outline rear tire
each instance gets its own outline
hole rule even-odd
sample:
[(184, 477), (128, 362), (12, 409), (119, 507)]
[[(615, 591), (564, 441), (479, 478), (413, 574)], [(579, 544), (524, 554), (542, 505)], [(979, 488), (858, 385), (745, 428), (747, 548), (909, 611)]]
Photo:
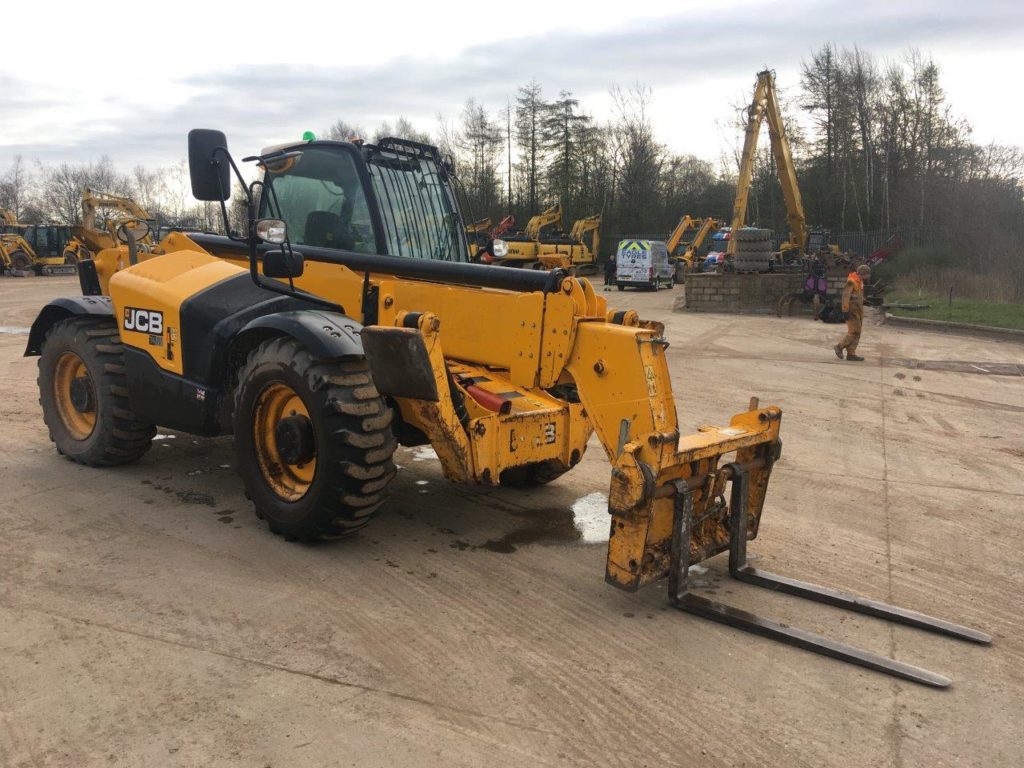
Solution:
[(43, 417), (58, 451), (70, 460), (89, 466), (110, 466), (124, 464), (138, 459), (149, 450), (156, 427), (140, 420), (130, 408), (122, 345), (114, 321), (93, 317), (73, 317), (55, 324), (47, 335), (39, 362), (38, 384)]
[[(271, 531), (291, 540), (309, 541), (342, 537), (358, 531), (378, 515), (385, 500), (383, 492), (397, 471), (392, 459), (396, 444), (390, 425), (394, 414), (373, 385), (366, 360), (317, 360), (298, 341), (283, 337), (268, 340), (252, 351), (239, 373), (235, 395), (234, 432), (239, 474), (258, 517), (266, 519)], [(282, 426), (295, 426), (291, 432), (281, 432)], [(285, 438), (298, 435), (289, 445)]]

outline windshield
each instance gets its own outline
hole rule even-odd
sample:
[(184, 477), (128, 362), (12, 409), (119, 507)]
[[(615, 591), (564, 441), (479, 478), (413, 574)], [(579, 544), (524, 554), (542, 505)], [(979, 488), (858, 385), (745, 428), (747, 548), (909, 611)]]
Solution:
[(268, 167), (267, 175), (273, 186), (273, 195), (262, 195), (261, 205), (286, 222), (290, 243), (297, 245), (308, 245), (373, 254), (379, 253), (366, 196), (352, 154), (339, 148), (321, 146), (303, 149), (300, 155)]
[(441, 176), (436, 161), (431, 158), (376, 148), (368, 157), (368, 167), (381, 210), (381, 217), (389, 254), (424, 259), (448, 261), (467, 261), (467, 248), (463, 241), (463, 232), (449, 188)]

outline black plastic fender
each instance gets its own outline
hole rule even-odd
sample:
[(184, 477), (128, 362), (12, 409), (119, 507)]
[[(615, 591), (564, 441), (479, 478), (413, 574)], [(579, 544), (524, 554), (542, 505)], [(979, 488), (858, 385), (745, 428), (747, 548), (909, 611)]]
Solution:
[(309, 350), (314, 357), (320, 359), (330, 359), (364, 357), (364, 351), (360, 335), (363, 325), (340, 313), (312, 309), (281, 312), (262, 316), (251, 321), (243, 327), (236, 338), (238, 340), (251, 333), (260, 333), (269, 330), (294, 338)]
[(54, 299), (43, 308), (32, 325), (26, 350), (23, 356), (37, 356), (41, 354), (44, 341), (50, 328), (58, 322), (72, 316), (81, 315), (107, 316), (113, 318), (113, 307), (109, 296), (73, 296)]

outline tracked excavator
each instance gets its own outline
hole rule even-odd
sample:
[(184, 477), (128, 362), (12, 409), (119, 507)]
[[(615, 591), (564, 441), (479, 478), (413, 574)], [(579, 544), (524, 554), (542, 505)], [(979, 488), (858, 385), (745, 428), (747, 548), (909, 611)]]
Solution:
[[(93, 467), (125, 464), (147, 453), (157, 425), (198, 435), (233, 434), (238, 472), (257, 515), (287, 540), (345, 537), (367, 526), (384, 508), (396, 446), (432, 445), (446, 479), (456, 483), (521, 487), (547, 484), (581, 463), (593, 434), (611, 465), (606, 582), (628, 592), (667, 579), (670, 604), (684, 612), (927, 685), (947, 686), (947, 677), (730, 607), (692, 591), (689, 567), (723, 553), (735, 579), (971, 641), (990, 642), (983, 633), (882, 603), (764, 572), (748, 564), (747, 544), (758, 535), (771, 471), (781, 454), (781, 410), (755, 401), (725, 424), (682, 436), (671, 384), (663, 325), (612, 307), (587, 281), (560, 270), (538, 271), (472, 264), (447, 162), (434, 146), (385, 138), (374, 145), (314, 140), (283, 145), (247, 159), (262, 169), (262, 179), (247, 185), (247, 228), (230, 236), (172, 233), (146, 253), (138, 248), (129, 228), (126, 241), (78, 264), (82, 294), (54, 300), (43, 308), (30, 330), (26, 354), (39, 357), (39, 385), (44, 421), (58, 450), (70, 460)], [(196, 129), (188, 135), (193, 195), (223, 206), (241, 175), (222, 132)]]
[(563, 212), (561, 204), (557, 202), (540, 213), (531, 217), (521, 232), (509, 231), (495, 243), (492, 264), (500, 266), (534, 269), (568, 269), (571, 265), (571, 255), (561, 252), (551, 244), (542, 243), (542, 239), (547, 240), (546, 231), (550, 229), (560, 230), (563, 225)]
[(561, 268), (580, 275), (597, 274), (596, 260), (600, 244), (600, 228), (602, 217), (598, 214), (575, 221), (571, 230), (567, 234), (563, 228), (563, 211), (561, 203), (557, 202), (529, 220), (524, 230), (520, 232), (510, 231), (494, 235), (491, 264), (538, 269), (550, 269)]

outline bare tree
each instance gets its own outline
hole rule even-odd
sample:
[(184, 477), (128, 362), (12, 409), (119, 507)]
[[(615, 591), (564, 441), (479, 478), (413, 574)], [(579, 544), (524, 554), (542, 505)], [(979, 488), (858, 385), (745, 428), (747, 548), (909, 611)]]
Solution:
[(365, 139), (368, 135), (366, 131), (360, 126), (354, 124), (350, 124), (340, 119), (328, 127), (324, 134), (325, 138), (336, 141), (351, 141), (355, 139)]
[(32, 182), (31, 175), (20, 153), (14, 157), (11, 165), (0, 181), (0, 207), (10, 209), (20, 222), (29, 203), (28, 196), (30, 186)]

